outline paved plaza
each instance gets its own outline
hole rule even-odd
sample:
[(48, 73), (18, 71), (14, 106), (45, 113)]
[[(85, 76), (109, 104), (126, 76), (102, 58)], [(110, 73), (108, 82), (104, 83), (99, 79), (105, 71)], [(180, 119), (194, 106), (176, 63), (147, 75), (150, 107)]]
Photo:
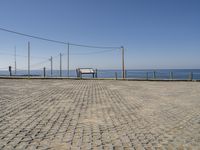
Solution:
[(200, 82), (171, 82), (139, 81), (92, 80), (43, 80), (37, 79), (33, 80), (19, 79), (0, 79), (0, 150), (25, 149), (32, 150), (36, 149), (47, 150), (66, 150), (70, 149), (97, 150), (141, 150), (145, 149), (150, 150), (158, 149), (163, 150), (168, 149), (170, 150), (177, 149), (181, 150), (186, 149), (191, 150), (195, 149), (200, 150)]

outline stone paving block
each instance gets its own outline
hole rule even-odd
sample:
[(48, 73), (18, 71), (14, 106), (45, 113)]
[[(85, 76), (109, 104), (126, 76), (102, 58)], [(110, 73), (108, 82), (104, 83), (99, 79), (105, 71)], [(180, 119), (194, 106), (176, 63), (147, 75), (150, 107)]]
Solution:
[(0, 150), (27, 149), (55, 150), (59, 149), (64, 150), (70, 150), (74, 149), (89, 150), (93, 149), (102, 150), (148, 150), (165, 149), (163, 150), (186, 149), (191, 150), (195, 149), (200, 150), (200, 84), (196, 82), (146, 82), (130, 81), (78, 80), (12, 80), (0, 79)]

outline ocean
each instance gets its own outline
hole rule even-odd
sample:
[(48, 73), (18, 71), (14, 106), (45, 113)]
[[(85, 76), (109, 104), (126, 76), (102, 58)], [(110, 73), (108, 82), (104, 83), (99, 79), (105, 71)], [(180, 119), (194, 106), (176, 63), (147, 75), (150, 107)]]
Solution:
[[(126, 70), (126, 78), (133, 79), (157, 79), (164, 79), (162, 80), (168, 79), (187, 80), (192, 78), (192, 79), (196, 80), (200, 80), (200, 69), (158, 69), (154, 70), (150, 69), (140, 70), (128, 69), (130, 70)], [(122, 77), (122, 71), (120, 70), (98, 70), (97, 73), (98, 78), (116, 78), (116, 74), (118, 79)], [(43, 70), (32, 70), (31, 73), (32, 76), (43, 76)], [(25, 70), (17, 70), (17, 76), (23, 76), (27, 75), (27, 71)], [(9, 72), (5, 70), (1, 70), (0, 72), (0, 76), (9, 76)], [(54, 70), (53, 73), (53, 77), (59, 77), (60, 75), (60, 71), (58, 70)], [(70, 77), (76, 77), (76, 71), (74, 70), (70, 70)], [(63, 70), (62, 72), (62, 76), (65, 77), (67, 77), (67, 70)], [(50, 70), (46, 70), (46, 76), (51, 76), (50, 74)], [(92, 77), (92, 75), (83, 75), (83, 78), (88, 78)], [(14, 72), (11, 73), (14, 74)]]

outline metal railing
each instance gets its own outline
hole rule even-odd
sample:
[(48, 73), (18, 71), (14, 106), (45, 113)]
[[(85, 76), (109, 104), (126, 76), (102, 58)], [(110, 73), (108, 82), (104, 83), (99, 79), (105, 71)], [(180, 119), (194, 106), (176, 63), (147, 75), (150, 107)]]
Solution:
[[(126, 69), (125, 74), (126, 79), (130, 79), (147, 80), (200, 80), (200, 70), (127, 70)], [(60, 74), (60, 70), (52, 70), (49, 68), (45, 68), (45, 67), (40, 69), (34, 70), (30, 70), (30, 76), (47, 77), (61, 77)], [(120, 70), (97, 70), (98, 78), (107, 78), (118, 79), (122, 79), (122, 71)], [(0, 76), (11, 76), (9, 75), (16, 76), (28, 76), (28, 74), (27, 70), (19, 69), (17, 70), (17, 74), (15, 74), (14, 70), (11, 70), (11, 68), (7, 68), (7, 70), (3, 69), (4, 70), (0, 69)], [(76, 78), (77, 77), (76, 72), (75, 70), (70, 70), (70, 77)], [(68, 77), (68, 71), (66, 70), (62, 70), (62, 77)], [(92, 76), (87, 76), (87, 75), (83, 77), (89, 78)]]
[(196, 71), (189, 71), (191, 70), (185, 71), (180, 70), (178, 71), (171, 71), (173, 70), (166, 71), (168, 70), (160, 71), (140, 71), (128, 70), (127, 73), (126, 78), (129, 79), (138, 79), (155, 80), (200, 80), (200, 70)]

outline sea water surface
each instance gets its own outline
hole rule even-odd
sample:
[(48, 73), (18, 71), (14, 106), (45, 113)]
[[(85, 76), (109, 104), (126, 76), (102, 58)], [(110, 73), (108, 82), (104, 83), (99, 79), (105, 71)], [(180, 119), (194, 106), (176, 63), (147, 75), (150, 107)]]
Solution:
[[(200, 80), (200, 69), (155, 69), (157, 70), (150, 69), (138, 70), (132, 69), (128, 69), (130, 70), (126, 70), (126, 78), (135, 79), (154, 79), (152, 78), (159, 79), (174, 79), (187, 80), (192, 78), (192, 79), (196, 80)], [(100, 78), (121, 78), (122, 76), (122, 71), (120, 70), (116, 70), (112, 69), (114, 70), (97, 70), (97, 77)], [(34, 76), (44, 76), (44, 74), (43, 70), (31, 70), (31, 75)], [(26, 76), (27, 74), (27, 70), (17, 70), (17, 76)], [(7, 70), (1, 70), (0, 72), (0, 76), (9, 76), (9, 71)], [(53, 77), (59, 77), (60, 75), (60, 71), (58, 70), (54, 70), (53, 73)], [(76, 72), (75, 70), (70, 70), (70, 77), (77, 77)], [(67, 77), (67, 70), (62, 70), (62, 77)], [(50, 77), (51, 76), (51, 72), (50, 70), (46, 70), (46, 76)], [(83, 77), (88, 78), (92, 77), (92, 75), (83, 75)], [(14, 75), (14, 71), (12, 71), (13, 76)]]

